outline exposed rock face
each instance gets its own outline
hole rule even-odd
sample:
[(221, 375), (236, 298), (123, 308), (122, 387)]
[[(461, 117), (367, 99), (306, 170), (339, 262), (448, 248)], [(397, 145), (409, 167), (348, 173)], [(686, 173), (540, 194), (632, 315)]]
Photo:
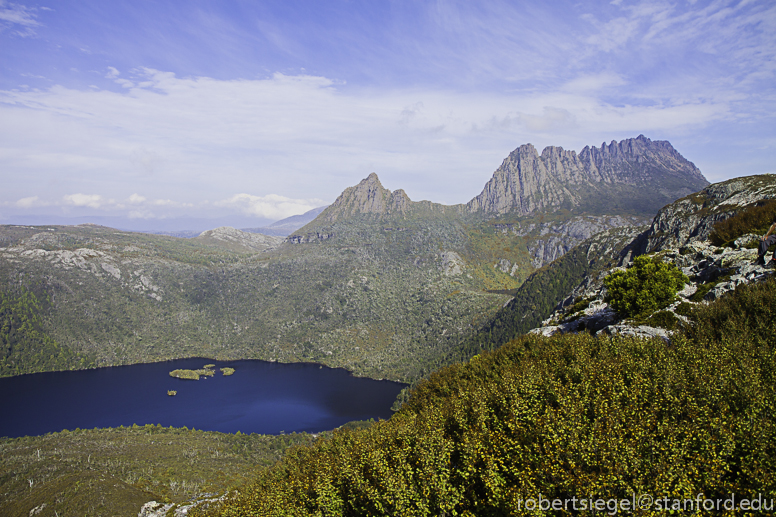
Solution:
[(248, 251), (261, 252), (270, 250), (276, 248), (283, 242), (283, 238), (279, 237), (247, 232), (230, 227), (220, 227), (215, 229), (206, 231), (200, 234), (196, 239), (206, 243), (222, 246), (239, 251)]
[[(711, 302), (732, 291), (739, 285), (762, 281), (773, 275), (774, 271), (766, 267), (752, 264), (758, 253), (755, 249), (718, 248), (705, 241), (697, 241), (680, 250), (664, 249), (659, 252), (664, 261), (672, 263), (691, 279), (677, 294), (678, 300), (665, 310), (673, 313), (676, 318), (685, 321), (684, 317), (674, 312), (681, 302), (696, 303)], [(669, 342), (672, 332), (661, 328), (633, 324), (620, 318), (608, 305), (603, 279), (614, 271), (625, 267), (618, 267), (602, 272), (594, 278), (589, 278), (574, 291), (539, 328), (533, 329), (531, 333), (549, 336), (559, 333), (588, 331), (600, 335), (619, 335), (643, 337), (659, 337)], [(575, 313), (570, 313), (569, 308), (575, 300), (586, 300), (586, 307)], [(702, 286), (706, 292), (700, 301), (695, 295)]]
[(326, 208), (316, 220), (317, 223), (330, 223), (358, 215), (404, 215), (411, 207), (413, 203), (402, 189), (393, 192), (383, 187), (376, 173), (372, 173), (357, 185), (346, 189), (333, 204)]
[[(642, 217), (612, 216), (579, 216), (560, 222), (535, 224), (525, 235), (531, 234), (535, 237), (528, 241), (527, 247), (532, 259), (532, 267), (537, 268), (550, 263), (565, 254), (572, 248), (592, 236), (613, 228), (632, 226), (644, 226), (650, 221)], [(514, 234), (520, 232), (520, 228), (511, 228)]]
[(765, 174), (738, 178), (711, 185), (697, 193), (683, 198), (661, 209), (656, 215), (650, 228), (643, 238), (643, 252), (652, 252), (668, 247), (681, 247), (691, 242), (707, 240), (716, 222), (730, 217), (742, 208), (761, 200), (776, 198), (776, 175)]
[(522, 215), (563, 208), (572, 209), (578, 208), (593, 213), (611, 213), (626, 212), (652, 214), (667, 203), (703, 188), (708, 183), (696, 166), (679, 154), (668, 142), (651, 140), (641, 135), (637, 138), (604, 144), (599, 148), (585, 147), (579, 154), (556, 147), (545, 147), (540, 156), (532, 144), (522, 145), (507, 157), (480, 194), (467, 204), (468, 211), (495, 214), (516, 213)]

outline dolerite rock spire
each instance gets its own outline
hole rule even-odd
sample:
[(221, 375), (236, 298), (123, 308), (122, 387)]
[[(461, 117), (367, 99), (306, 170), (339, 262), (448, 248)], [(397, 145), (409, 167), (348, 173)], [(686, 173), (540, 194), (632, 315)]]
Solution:
[(467, 204), (468, 211), (489, 213), (496, 215), (511, 213), (525, 215), (540, 211), (552, 211), (563, 208), (594, 213), (614, 213), (625, 212), (653, 214), (664, 205), (703, 188), (709, 184), (695, 165), (684, 158), (666, 141), (653, 141), (641, 135), (637, 138), (604, 144), (600, 147), (585, 147), (579, 154), (556, 147), (546, 147), (540, 155), (532, 144), (521, 145), (507, 157), (480, 194)]
[(376, 173), (372, 173), (357, 185), (346, 189), (326, 210), (318, 216), (315, 223), (329, 223), (361, 215), (372, 215), (376, 216), (404, 214), (410, 207), (412, 203), (404, 191), (400, 189), (393, 192), (383, 187)]

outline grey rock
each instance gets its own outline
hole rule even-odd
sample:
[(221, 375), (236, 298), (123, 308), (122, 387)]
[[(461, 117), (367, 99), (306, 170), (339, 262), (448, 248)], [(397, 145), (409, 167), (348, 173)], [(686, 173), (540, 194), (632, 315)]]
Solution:
[(596, 333), (596, 336), (602, 335), (615, 336), (623, 336), (643, 338), (662, 338), (666, 343), (670, 343), (670, 339), (672, 332), (661, 328), (642, 325), (634, 326), (623, 324), (617, 324), (608, 326)]
[[(708, 184), (698, 169), (678, 153), (668, 142), (651, 140), (641, 135), (637, 138), (604, 144), (600, 147), (585, 147), (579, 154), (556, 147), (546, 147), (540, 155), (532, 144), (522, 145), (507, 157), (480, 194), (467, 204), (468, 210), (498, 214), (513, 213), (524, 215), (543, 210), (565, 207), (600, 207), (602, 203), (617, 207), (638, 208), (647, 214), (678, 198), (694, 192)], [(603, 210), (612, 214), (617, 210)]]
[(747, 234), (738, 238), (734, 242), (734, 246), (737, 248), (742, 248), (749, 245), (756, 243), (760, 240), (761, 235), (751, 234)]

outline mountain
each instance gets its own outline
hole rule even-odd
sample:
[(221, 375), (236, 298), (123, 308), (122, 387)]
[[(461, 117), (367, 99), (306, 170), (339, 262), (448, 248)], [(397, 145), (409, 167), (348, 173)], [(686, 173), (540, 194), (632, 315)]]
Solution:
[[(751, 265), (756, 255), (752, 248), (774, 219), (773, 215), (766, 217), (748, 238), (743, 237), (731, 246), (741, 249), (734, 250), (707, 245), (716, 224), (748, 212), (776, 198), (776, 175), (765, 174), (737, 178), (710, 185), (697, 192), (677, 200), (660, 209), (649, 225), (618, 228), (600, 233), (586, 240), (559, 259), (533, 272), (521, 286), (513, 291), (514, 296), (480, 331), (459, 344), (450, 354), (463, 359), (483, 348), (494, 349), (540, 325), (542, 321), (556, 311), (557, 318), (570, 316), (569, 308), (581, 300), (591, 301), (601, 297), (602, 280), (609, 268), (626, 265), (638, 256), (649, 253), (665, 254), (667, 259), (685, 268), (702, 294), (710, 292), (716, 296), (760, 276), (763, 271)], [(729, 282), (730, 276), (741, 275), (745, 280)], [(598, 313), (605, 306), (598, 304)], [(577, 328), (568, 323), (567, 328)]]
[(326, 208), (325, 206), (312, 209), (300, 215), (295, 215), (275, 222), (265, 227), (249, 228), (243, 228), (242, 231), (267, 235), (284, 237), (307, 224), (320, 214)]
[(470, 211), (496, 215), (509, 214), (527, 215), (539, 211), (552, 211), (560, 209), (597, 214), (628, 213), (652, 215), (664, 205), (705, 187), (708, 183), (696, 166), (684, 158), (666, 141), (652, 141), (641, 134), (639, 137), (596, 147), (585, 147), (579, 154), (556, 147), (546, 147), (540, 155), (531, 144), (522, 145), (507, 157), (480, 194), (466, 205)]
[[(314, 361), (373, 377), (412, 382), (467, 353), (462, 344), (484, 328), (535, 271), (564, 256), (583, 240), (617, 228), (629, 236), (635, 226), (649, 222), (644, 209), (607, 200), (651, 178), (651, 189), (643, 188), (642, 198), (652, 193), (659, 199), (683, 185), (706, 181), (667, 144), (639, 138), (580, 153), (591, 165), (574, 154), (548, 147), (536, 163), (548, 186), (535, 190), (515, 182), (513, 200), (534, 200), (525, 205), (504, 205), (495, 213), (488, 204), (447, 206), (427, 201), (412, 201), (404, 191), (384, 189), (375, 173), (344, 191), (335, 202), (282, 242), (232, 228), (218, 228), (191, 239), (132, 233), (96, 226), (0, 227), (0, 287), (14, 332), (0, 357), (1, 376), (58, 368), (116, 365), (196, 356), (223, 359), (252, 358), (286, 362)], [(576, 252), (568, 257), (580, 263), (566, 279), (557, 276), (542, 284), (548, 297), (594, 265), (603, 239), (592, 243), (587, 258)], [(520, 177), (527, 167), (521, 157), (515, 166), (498, 169), (488, 185)], [(552, 165), (554, 155), (570, 157), (576, 168)], [(13, 327), (22, 320), (35, 321), (35, 325)], [(559, 203), (543, 203), (540, 194)], [(543, 310), (537, 306), (531, 313), (538, 316)]]

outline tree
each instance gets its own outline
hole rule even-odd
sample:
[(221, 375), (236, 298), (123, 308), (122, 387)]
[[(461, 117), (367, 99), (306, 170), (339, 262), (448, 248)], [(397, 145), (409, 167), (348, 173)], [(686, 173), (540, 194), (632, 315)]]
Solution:
[(635, 259), (633, 265), (626, 271), (616, 271), (605, 278), (604, 283), (608, 292), (606, 300), (614, 310), (618, 312), (622, 317), (633, 317), (646, 316), (669, 305), (674, 299), (677, 291), (689, 280), (674, 264), (666, 264), (659, 257), (643, 255)]

